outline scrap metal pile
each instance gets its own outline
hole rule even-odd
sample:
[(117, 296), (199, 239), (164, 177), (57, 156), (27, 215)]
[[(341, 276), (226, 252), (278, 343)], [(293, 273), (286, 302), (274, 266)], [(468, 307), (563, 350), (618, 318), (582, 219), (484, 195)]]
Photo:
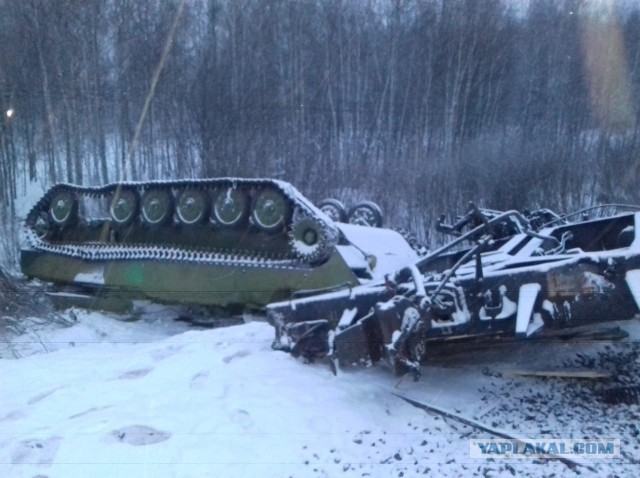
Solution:
[(20, 253), (23, 274), (60, 285), (73, 286), (90, 295), (212, 306), (261, 308), (277, 332), (273, 347), (310, 360), (327, 358), (336, 366), (387, 361), (398, 374), (411, 373), (416, 377), (433, 341), (492, 336), (528, 338), (589, 323), (631, 318), (640, 311), (640, 240), (636, 234), (640, 213), (640, 206), (600, 206), (562, 217), (546, 209), (528, 213), (471, 208), (468, 213), (450, 225), (441, 217), (437, 229), (453, 237), (447, 244), (420, 257), (398, 233), (381, 227), (381, 210), (371, 202), (360, 203), (348, 214), (340, 202), (328, 199), (316, 207), (287, 182), (265, 179), (222, 178), (218, 179), (119, 183), (93, 188), (62, 184), (52, 187), (30, 211), (25, 226), (27, 240)]

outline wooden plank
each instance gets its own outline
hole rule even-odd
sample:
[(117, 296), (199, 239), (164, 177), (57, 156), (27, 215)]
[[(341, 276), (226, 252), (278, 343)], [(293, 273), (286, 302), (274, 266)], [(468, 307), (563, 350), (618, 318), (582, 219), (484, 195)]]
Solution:
[[(391, 393), (417, 408), (421, 409), (426, 412), (435, 414), (458, 421), (459, 422), (477, 429), (491, 434), (498, 437), (510, 440), (514, 440), (524, 447), (525, 442), (503, 430), (498, 429), (484, 424), (478, 421), (446, 409), (425, 403), (417, 401), (396, 392)], [(582, 466), (592, 471), (596, 470), (585, 463), (561, 456), (550, 454), (548, 459), (552, 459), (560, 461), (572, 469), (578, 466)]]
[(539, 377), (562, 378), (598, 379), (609, 378), (613, 375), (609, 372), (605, 372), (590, 370), (506, 370), (500, 372), (504, 375), (513, 376), (532, 376)]

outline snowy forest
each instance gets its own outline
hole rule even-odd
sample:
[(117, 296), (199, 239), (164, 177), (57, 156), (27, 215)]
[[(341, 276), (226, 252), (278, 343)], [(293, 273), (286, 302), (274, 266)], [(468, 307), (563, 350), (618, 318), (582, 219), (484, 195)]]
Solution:
[(534, 0), (202, 0), (0, 0), (0, 181), (6, 262), (14, 263), (23, 211), (18, 205), (35, 183), (41, 190), (56, 182), (99, 184), (113, 181), (231, 176), (280, 178), (290, 182), (313, 201), (334, 196), (348, 204), (366, 198), (381, 204), (389, 225), (407, 228), (431, 244), (433, 221), (443, 212), (464, 212), (468, 200), (496, 209), (549, 207), (562, 212), (602, 202), (638, 202), (637, 173), (640, 166), (639, 96), (640, 90), (640, 4), (622, 1)]

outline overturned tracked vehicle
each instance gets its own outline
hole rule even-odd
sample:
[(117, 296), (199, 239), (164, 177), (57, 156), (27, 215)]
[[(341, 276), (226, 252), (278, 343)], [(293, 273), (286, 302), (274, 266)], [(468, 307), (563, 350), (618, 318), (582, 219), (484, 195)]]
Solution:
[[(54, 185), (37, 203), (26, 217), (26, 241), (21, 251), (21, 269), (25, 275), (57, 284), (68, 284), (97, 296), (129, 300), (139, 299), (211, 306), (260, 308), (269, 303), (301, 294), (324, 291), (343, 286), (352, 287), (378, 278), (400, 266), (416, 259), (415, 253), (399, 234), (393, 231), (364, 225), (380, 226), (380, 210), (373, 203), (362, 203), (350, 212), (351, 225), (334, 221), (286, 182), (266, 179), (221, 178), (217, 179), (117, 183), (99, 187), (88, 187), (66, 184)], [(325, 210), (340, 220), (345, 219), (341, 204), (336, 201), (327, 201)]]
[(563, 329), (595, 323), (633, 318), (640, 310), (640, 207), (618, 206), (603, 206), (560, 217), (545, 209), (526, 217), (516, 211), (486, 213), (472, 207), (472, 211), (451, 227), (440, 222), (439, 229), (456, 236), (452, 241), (378, 282), (324, 294), (272, 304), (267, 307), (268, 319), (277, 330), (273, 347), (310, 360), (329, 356), (333, 365), (368, 364), (379, 361), (387, 361), (399, 375), (410, 371), (416, 377), (434, 342), (464, 340), (502, 336), (524, 339), (559, 333)]

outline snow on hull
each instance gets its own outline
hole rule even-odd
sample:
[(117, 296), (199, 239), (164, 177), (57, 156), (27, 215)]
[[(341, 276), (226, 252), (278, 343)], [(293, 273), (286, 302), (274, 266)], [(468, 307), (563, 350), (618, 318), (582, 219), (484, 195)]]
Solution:
[(415, 262), (419, 257), (403, 237), (395, 231), (389, 229), (373, 228), (337, 222), (337, 226), (351, 244), (356, 247), (360, 254), (347, 251), (343, 248), (343, 257), (353, 269), (367, 266), (366, 262), (363, 264), (357, 261), (363, 261), (362, 253), (375, 257), (376, 264), (371, 270), (372, 278), (378, 280), (382, 279), (388, 274), (393, 274), (398, 270)]

